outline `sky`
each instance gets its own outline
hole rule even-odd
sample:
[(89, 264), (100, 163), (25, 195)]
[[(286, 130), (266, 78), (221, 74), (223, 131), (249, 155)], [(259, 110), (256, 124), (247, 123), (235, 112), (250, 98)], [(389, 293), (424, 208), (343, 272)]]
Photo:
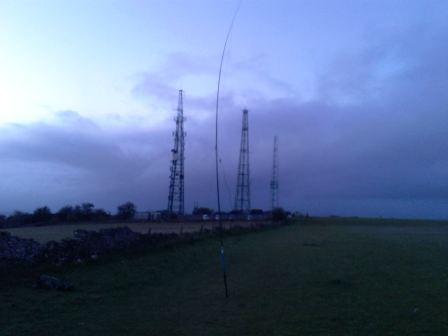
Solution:
[[(287, 209), (317, 215), (341, 215), (448, 219), (448, 1), (350, 0), (243, 0), (229, 42), (222, 73), (219, 130), (223, 209), (230, 210), (234, 200), (243, 108), (249, 109), (249, 129), (252, 207), (269, 209), (273, 137), (279, 137), (279, 203)], [(46, 204), (55, 212), (64, 205), (91, 202), (97, 207), (115, 211), (117, 205), (132, 200), (140, 211), (167, 208), (170, 154), (173, 143), (178, 90), (183, 88), (186, 138), (185, 185), (186, 210), (191, 210), (194, 205), (216, 208), (214, 165), (214, 107), (220, 56), (228, 27), (240, 0), (140, 0), (114, 1), (0, 0), (0, 211), (7, 214), (17, 210), (31, 211)]]

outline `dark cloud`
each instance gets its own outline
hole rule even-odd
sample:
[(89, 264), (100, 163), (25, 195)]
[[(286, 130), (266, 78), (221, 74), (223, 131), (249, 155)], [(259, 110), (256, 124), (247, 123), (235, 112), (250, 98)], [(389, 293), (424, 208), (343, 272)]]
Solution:
[[(240, 106), (238, 94), (227, 89), (223, 91), (220, 114), (220, 151), (224, 206), (229, 209), (233, 203), (239, 146), (242, 108), (249, 107), (253, 207), (268, 208), (273, 136), (278, 134), (280, 143), (280, 201), (285, 207), (319, 214), (368, 215), (424, 217), (448, 217), (448, 135), (446, 131), (448, 120), (448, 69), (446, 61), (448, 57), (447, 30), (434, 31), (418, 29), (377, 41), (364, 51), (337, 59), (321, 74), (316, 98), (311, 101), (302, 101), (288, 85), (257, 69), (257, 59), (249, 62), (259, 77), (285, 93), (283, 98), (270, 98), (261, 94), (250, 94), (244, 97), (248, 105)], [(157, 130), (138, 126), (115, 130), (99, 125), (75, 112), (66, 111), (59, 114), (56, 121), (2, 127), (0, 138), (1, 171), (5, 181), (1, 190), (1, 201), (5, 210), (36, 207), (45, 204), (56, 208), (65, 204), (86, 201), (111, 209), (120, 202), (133, 199), (141, 209), (165, 208), (167, 193), (174, 110)], [(214, 96), (198, 97), (187, 93), (185, 98), (186, 130), (186, 205), (190, 209), (195, 201), (204, 206), (215, 207), (214, 162)], [(142, 73), (132, 93), (140, 98), (155, 97), (160, 101), (175, 107), (177, 99), (176, 79), (183, 76), (213, 73), (213, 67), (183, 55), (173, 55), (159, 71)]]
[[(160, 153), (169, 149), (160, 145), (165, 139), (165, 135), (153, 130), (137, 129), (113, 132), (103, 129), (90, 120), (82, 117), (75, 112), (62, 112), (55, 123), (39, 123), (24, 125), (11, 125), (6, 127), (0, 149), (0, 154), (3, 159), (2, 174), (9, 182), (9, 195), (19, 192), (24, 201), (12, 205), (4, 194), (3, 205), (8, 208), (22, 207), (20, 203), (31, 206), (27, 200), (28, 191), (40, 195), (39, 200), (32, 205), (47, 204), (56, 207), (66, 204), (90, 200), (108, 208), (128, 199), (143, 199), (142, 194), (152, 179), (157, 179)], [(24, 177), (29, 185), (29, 191), (23, 184)], [(32, 188), (39, 186), (38, 191)]]

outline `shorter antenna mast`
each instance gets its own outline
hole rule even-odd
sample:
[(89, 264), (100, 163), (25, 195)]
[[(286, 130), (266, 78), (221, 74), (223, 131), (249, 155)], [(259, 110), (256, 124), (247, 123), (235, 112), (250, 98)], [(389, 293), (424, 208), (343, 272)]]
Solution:
[(239, 160), (237, 176), (237, 184), (234, 210), (238, 210), (247, 215), (249, 214), (251, 208), (250, 191), (250, 181), (249, 148), (249, 133), (248, 114), (248, 110), (244, 108), (243, 112), (242, 127), (241, 140)]
[(279, 207), (278, 196), (279, 179), (278, 162), (278, 140), (277, 136), (274, 136), (273, 162), (272, 174), (271, 183), (270, 181), (271, 195), (271, 209), (272, 211)]

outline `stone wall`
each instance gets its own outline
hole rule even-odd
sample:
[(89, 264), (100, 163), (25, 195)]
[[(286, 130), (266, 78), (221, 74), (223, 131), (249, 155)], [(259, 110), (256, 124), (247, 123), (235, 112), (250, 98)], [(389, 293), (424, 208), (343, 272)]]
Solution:
[[(53, 264), (80, 263), (101, 258), (111, 253), (124, 250), (133, 250), (174, 246), (183, 243), (187, 243), (219, 234), (218, 230), (203, 230), (193, 233), (186, 233), (179, 235), (173, 233), (169, 234), (144, 234), (133, 232), (127, 227), (119, 227), (121, 228), (103, 229), (99, 231), (75, 230), (73, 239), (65, 239), (59, 242), (51, 241), (43, 245), (31, 239), (24, 239), (14, 236), (7, 232), (0, 232), (0, 267), (3, 268), (12, 262), (15, 263), (49, 263)], [(223, 232), (227, 235), (239, 234), (265, 228), (273, 225), (259, 223), (255, 223), (250, 227), (240, 227), (236, 226)]]
[(181, 242), (199, 238), (201, 234), (185, 234), (181, 236), (174, 234), (143, 234), (134, 232), (127, 227), (104, 229), (97, 231), (75, 230), (73, 239), (65, 239), (59, 242), (51, 241), (45, 244), (41, 244), (31, 239), (25, 239), (12, 235), (8, 232), (0, 232), (0, 260), (3, 265), (13, 262), (16, 263), (38, 263), (47, 262), (55, 264), (70, 263), (77, 263), (91, 260), (95, 260), (110, 253), (123, 250), (153, 247), (154, 248), (177, 244)]
[(42, 252), (42, 246), (37, 242), (31, 239), (23, 239), (16, 236), (12, 236), (9, 232), (0, 231), (0, 260), (5, 260), (31, 262)]

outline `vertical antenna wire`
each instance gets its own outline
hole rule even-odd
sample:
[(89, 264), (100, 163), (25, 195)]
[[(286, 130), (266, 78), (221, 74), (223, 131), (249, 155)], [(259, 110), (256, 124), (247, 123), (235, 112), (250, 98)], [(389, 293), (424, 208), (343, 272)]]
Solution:
[(228, 291), (227, 278), (225, 258), (224, 250), (223, 237), (223, 230), (221, 208), (220, 194), (219, 171), (219, 164), (218, 141), (218, 123), (219, 109), (220, 87), (221, 78), (223, 62), (228, 41), (232, 31), (234, 23), (238, 13), (241, 6), (242, 0), (240, 0), (234, 14), (230, 25), (227, 33), (221, 56), (218, 78), (217, 88), (215, 116), (215, 165), (216, 179), (217, 201), (218, 212), (219, 230), (220, 249), (221, 263), (223, 275), (225, 293), (225, 297), (228, 298)]

